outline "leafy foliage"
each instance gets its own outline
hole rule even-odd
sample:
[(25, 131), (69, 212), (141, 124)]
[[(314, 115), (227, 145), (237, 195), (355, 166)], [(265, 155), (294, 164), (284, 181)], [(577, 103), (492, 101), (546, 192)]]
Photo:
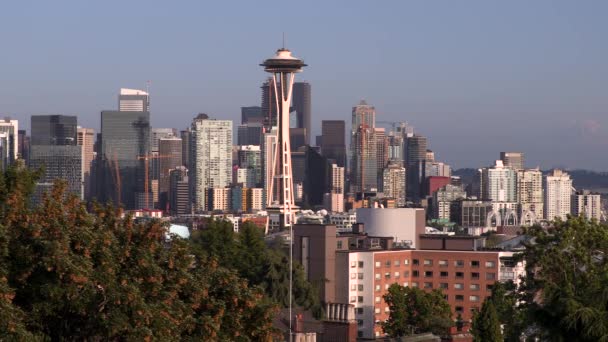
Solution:
[(473, 320), (471, 331), (474, 337), (474, 342), (498, 342), (503, 341), (500, 324), (497, 313), (492, 300), (485, 300), (482, 306), (481, 311), (476, 314)]
[(384, 300), (388, 304), (390, 311), (389, 319), (381, 324), (385, 333), (393, 337), (398, 337), (410, 335), (415, 333), (430, 332), (440, 335), (444, 335), (453, 324), (451, 309), (440, 290), (434, 290), (430, 292), (426, 292), (416, 287), (405, 287), (394, 283), (388, 288), (388, 293), (383, 296)]
[(121, 218), (114, 208), (96, 206), (93, 213), (88, 213), (84, 205), (76, 198), (64, 195), (65, 185), (59, 182), (38, 208), (28, 208), (28, 197), (35, 174), (23, 169), (9, 169), (0, 182), (0, 198), (2, 206), (0, 213), (0, 340), (154, 340), (269, 341), (275, 335), (271, 325), (276, 307), (263, 300), (263, 292), (258, 288), (248, 286), (247, 281), (215, 262), (194, 259), (190, 243), (177, 237), (166, 242), (167, 228), (157, 220), (138, 224), (129, 217)]

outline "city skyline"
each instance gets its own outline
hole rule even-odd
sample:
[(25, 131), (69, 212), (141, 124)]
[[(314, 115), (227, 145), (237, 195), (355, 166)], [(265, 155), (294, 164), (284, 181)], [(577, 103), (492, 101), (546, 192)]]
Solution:
[[(330, 5), (323, 11), (303, 7), (293, 19), (296, 24), (304, 24), (314, 17), (316, 25), (294, 25), (293, 32), (287, 32), (287, 48), (294, 47), (305, 60), (315, 65), (301, 80), (312, 85), (312, 136), (319, 135), (321, 119), (349, 120), (350, 109), (363, 98), (376, 108), (378, 121), (407, 121), (430, 140), (429, 148), (436, 152), (439, 158), (457, 168), (489, 166), (498, 151), (524, 151), (530, 167), (608, 170), (608, 161), (588, 156), (602, 154), (608, 144), (605, 86), (607, 51), (602, 39), (608, 25), (601, 17), (607, 5), (598, 1), (581, 5), (558, 1), (493, 5), (472, 1), (466, 5), (447, 6), (391, 3), (381, 6), (359, 3), (344, 8)], [(20, 128), (28, 128), (30, 115), (60, 114), (77, 115), (81, 126), (100, 130), (99, 112), (115, 108), (117, 88), (145, 89), (146, 81), (150, 80), (152, 127), (186, 128), (196, 113), (205, 112), (219, 119), (232, 120), (238, 125), (241, 107), (259, 105), (260, 85), (266, 77), (256, 66), (280, 43), (281, 34), (255, 19), (255, 4), (244, 4), (234, 12), (215, 4), (208, 13), (202, 5), (189, 3), (178, 9), (152, 5), (142, 6), (141, 19), (149, 21), (150, 25), (134, 25), (128, 13), (138, 4), (127, 4), (123, 14), (113, 10), (115, 6), (75, 4), (69, 9), (42, 4), (33, 8), (12, 4), (0, 17), (5, 28), (0, 35), (7, 50), (18, 52), (3, 56), (5, 81), (0, 84), (0, 114), (20, 120)], [(258, 24), (248, 33), (238, 30), (207, 30), (227, 18)], [(99, 25), (111, 18), (114, 27)], [(200, 41), (199, 47), (190, 47), (190, 41)], [(350, 56), (348, 61), (337, 59), (344, 54)], [(231, 82), (236, 75), (243, 76), (237, 83)], [(121, 48), (119, 53), (112, 53), (115, 45)], [(178, 33), (183, 39), (171, 40)], [(355, 25), (363, 20), (369, 24)]]

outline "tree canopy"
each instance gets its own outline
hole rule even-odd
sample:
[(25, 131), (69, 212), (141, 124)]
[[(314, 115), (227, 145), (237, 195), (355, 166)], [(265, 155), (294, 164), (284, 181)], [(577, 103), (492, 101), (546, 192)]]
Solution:
[(501, 327), (495, 307), (492, 300), (485, 300), (479, 313), (476, 313), (473, 319), (471, 331), (474, 337), (474, 342), (499, 342), (503, 341)]
[(275, 334), (271, 324), (277, 307), (265, 299), (262, 288), (248, 285), (248, 281), (213, 260), (195, 258), (191, 245), (178, 237), (166, 240), (167, 228), (159, 221), (135, 222), (130, 216), (121, 217), (120, 212), (110, 206), (95, 206), (91, 214), (76, 197), (64, 195), (65, 185), (59, 182), (39, 207), (30, 207), (28, 198), (37, 174), (21, 168), (12, 168), (0, 175), (0, 340), (154, 340), (269, 341)]
[(383, 297), (389, 307), (390, 311), (389, 319), (381, 324), (385, 333), (392, 337), (398, 337), (405, 336), (417, 333), (430, 332), (440, 335), (444, 335), (453, 324), (451, 309), (442, 292), (437, 289), (427, 292), (416, 287), (405, 287), (393, 282), (390, 286), (387, 293)]

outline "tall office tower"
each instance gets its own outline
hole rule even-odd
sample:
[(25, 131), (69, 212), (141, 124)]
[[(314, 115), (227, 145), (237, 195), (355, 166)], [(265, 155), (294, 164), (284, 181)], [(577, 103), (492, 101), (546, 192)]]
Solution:
[(446, 222), (450, 221), (451, 215), (451, 211), (452, 203), (460, 199), (466, 198), (466, 193), (462, 187), (451, 184), (447, 184), (432, 194), (433, 198), (432, 203), (432, 218), (440, 220)]
[(538, 169), (521, 169), (517, 170), (517, 198), (520, 205), (520, 216), (523, 216), (526, 212), (530, 212), (534, 214), (534, 220), (543, 218), (544, 212), (543, 181), (542, 172)]
[(394, 198), (398, 207), (404, 207), (406, 203), (406, 169), (399, 163), (390, 163), (383, 171), (383, 192), (386, 197), (390, 198)]
[(512, 168), (516, 170), (520, 170), (524, 169), (524, 153), (522, 152), (500, 152), (500, 158), (502, 161), (504, 166)]
[(572, 215), (578, 216), (582, 216), (589, 220), (595, 219), (599, 222), (601, 219), (601, 208), (602, 210), (601, 201), (601, 195), (598, 193), (594, 193), (588, 190), (578, 191), (572, 195), (571, 202), (571, 211)]
[(262, 124), (258, 123), (249, 123), (247, 124), (239, 125), (237, 129), (237, 145), (243, 146), (248, 145), (254, 145), (261, 146), (263, 137), (263, 128)]
[(296, 124), (295, 128), (303, 129), (304, 144), (299, 146), (312, 145), (311, 138), (311, 86), (308, 82), (293, 82), (293, 94), (292, 109), (295, 113), (296, 117)]
[(207, 206), (207, 189), (220, 188), (229, 186), (232, 180), (232, 121), (228, 120), (219, 120), (211, 119), (205, 114), (199, 114), (193, 121), (191, 126), (192, 142), (191, 148), (193, 152), (190, 158), (191, 165), (190, 174), (192, 185), (192, 192), (194, 205), (192, 209), (196, 212), (206, 211)]
[(407, 193), (407, 197), (412, 200), (417, 201), (421, 198), (423, 193), (422, 188), (424, 181), (424, 161), (426, 161), (427, 139), (425, 136), (416, 134), (407, 137), (405, 141), (406, 158), (407, 186), (406, 185)]
[(354, 134), (358, 129), (362, 125), (374, 129), (375, 127), (375, 120), (376, 116), (375, 107), (368, 105), (365, 100), (361, 100), (359, 104), (352, 108), (351, 132)]
[(556, 217), (566, 221), (567, 215), (571, 213), (571, 195), (573, 191), (572, 180), (567, 173), (559, 169), (555, 169), (549, 174), (544, 177), (544, 189), (545, 201), (544, 205), (545, 211), (545, 220), (554, 220)]
[(251, 106), (247, 107), (241, 107), (241, 124), (243, 125), (254, 124), (258, 124), (262, 125), (264, 122), (264, 116), (262, 111), (262, 107), (258, 106)]
[(303, 147), (306, 146), (306, 130), (302, 128), (290, 128), (289, 132), (290, 138), (291, 150), (293, 151)]
[(247, 170), (248, 174), (250, 173), (252, 178), (252, 182), (248, 187), (262, 187), (262, 152), (260, 146), (254, 145), (247, 145), (245, 146), (239, 146), (237, 153), (239, 171), (240, 169)]
[(425, 179), (432, 176), (443, 177), (451, 177), (451, 167), (447, 164), (442, 162), (430, 161), (424, 161), (424, 169), (425, 175), (424, 173)]
[(165, 210), (169, 201), (168, 194), (170, 186), (170, 172), (175, 169), (183, 165), (182, 156), (182, 139), (174, 136), (172, 137), (159, 138), (159, 154), (158, 158), (159, 162), (159, 179), (158, 188), (160, 208)]
[(388, 154), (388, 158), (389, 162), (396, 162), (401, 164), (402, 166), (405, 165), (403, 158), (404, 154), (404, 137), (399, 132), (391, 131), (387, 137)]
[(324, 206), (332, 212), (343, 212), (344, 210), (345, 177), (345, 168), (337, 165), (338, 164), (334, 163), (329, 167), (329, 192), (324, 195)]
[[(18, 130), (18, 139), (17, 158), (25, 161), (25, 165), (27, 165), (29, 161), (30, 142), (30, 138), (31, 137), (27, 136), (26, 130)], [(0, 146), (8, 146), (8, 140), (6, 144), (0, 142)], [(2, 134), (0, 131), (0, 137)], [(7, 136), (6, 134), (3, 136)]]
[(427, 148), (425, 160), (427, 161), (434, 162), (435, 160), (435, 154), (432, 150), (428, 150)]
[(19, 158), (19, 135), (18, 120), (11, 120), (10, 118), (6, 118), (0, 121), (0, 151), (1, 155), (0, 160), (0, 166), (2, 170), (6, 169), (10, 165)]
[(146, 208), (151, 208), (153, 202), (150, 184), (149, 169), (146, 173), (146, 166), (150, 168), (144, 160), (150, 156), (150, 112), (101, 111), (101, 154), (97, 155), (105, 171), (102, 176), (104, 193), (99, 195), (103, 201), (111, 201), (115, 204), (124, 206), (127, 210)]
[(330, 188), (328, 170), (329, 172), (329, 165), (326, 158), (309, 146), (307, 146), (305, 150), (305, 160), (303, 186), (303, 202), (312, 207), (323, 205), (324, 199), (324, 194), (328, 192)]
[[(263, 84), (261, 87), (262, 93), (261, 105), (261, 109), (263, 117), (263, 124), (266, 130), (266, 131), (270, 131), (273, 127), (277, 125), (277, 113), (275, 91), (274, 92), (275, 85), (275, 78), (269, 77)], [(281, 80), (276, 80), (278, 83)], [(280, 86), (276, 87), (280, 89)]]
[(515, 170), (504, 166), (501, 160), (497, 160), (493, 167), (482, 169), (482, 196), (484, 200), (488, 200), (494, 202), (517, 202), (517, 175)]
[(191, 133), (189, 127), (188, 129), (180, 131), (180, 136), (182, 140), (182, 161), (183, 165), (187, 167), (187, 168), (190, 167), (190, 158), (191, 150), (190, 152), (191, 140)]
[(352, 152), (351, 173), (351, 192), (374, 192), (378, 190), (378, 182), (377, 141), (375, 129), (369, 128), (362, 124), (354, 134), (351, 148)]
[(118, 98), (119, 102), (118, 107), (119, 111), (134, 112), (149, 112), (149, 94), (145, 91), (134, 89), (121, 88), (120, 93)]
[(82, 154), (82, 171), (83, 191), (83, 198), (89, 201), (92, 197), (92, 189), (93, 187), (91, 175), (93, 163), (95, 156), (94, 146), (95, 144), (95, 131), (91, 128), (85, 128), (78, 126), (77, 129), (77, 144), (81, 146)]
[(388, 140), (384, 128), (375, 128), (376, 142), (376, 158), (377, 164), (378, 190), (382, 192), (382, 187), (383, 169), (387, 166), (389, 158), (388, 157)]
[(151, 131), (151, 139), (150, 148), (151, 152), (159, 152), (159, 140), (163, 138), (170, 138), (175, 137), (177, 136), (176, 131), (174, 128), (152, 128)]
[[(295, 219), (294, 186), (293, 182), (290, 144), (289, 123), (290, 106), (292, 101), (293, 85), (295, 78), (295, 73), (301, 72), (306, 65), (303, 61), (292, 56), (289, 50), (283, 48), (278, 50), (276, 54), (261, 64), (267, 72), (272, 74), (273, 83), (272, 92), (276, 101), (272, 102), (276, 106), (277, 120), (277, 148), (274, 155), (271, 181), (268, 196), (267, 208), (269, 212), (277, 213), (279, 217), (278, 223), (280, 227), (291, 227)], [(280, 193), (276, 197), (273, 189), (278, 189)]]
[(175, 169), (170, 171), (169, 194), (169, 212), (173, 215), (177, 215), (190, 214), (190, 192), (188, 174), (188, 169), (182, 166), (179, 166)]
[[(277, 143), (277, 130), (275, 126), (270, 132), (264, 134), (264, 143), (262, 147), (262, 168), (264, 195), (264, 207), (270, 197), (270, 185), (272, 182), (272, 173), (274, 157), (276, 153)], [(273, 190), (278, 191), (277, 188)]]
[(44, 175), (37, 181), (35, 193), (33, 197), (34, 203), (40, 203), (43, 194), (51, 190), (54, 182), (61, 179), (67, 183), (67, 192), (82, 197), (83, 192), (82, 173), (82, 147), (77, 145), (77, 117), (60, 115), (41, 115), (31, 117), (31, 130), (37, 134), (32, 140), (30, 162), (31, 167), (35, 169), (44, 167)]
[(322, 120), (322, 132), (320, 144), (321, 148), (321, 154), (329, 160), (334, 160), (339, 167), (346, 167), (346, 155), (345, 124), (345, 120)]

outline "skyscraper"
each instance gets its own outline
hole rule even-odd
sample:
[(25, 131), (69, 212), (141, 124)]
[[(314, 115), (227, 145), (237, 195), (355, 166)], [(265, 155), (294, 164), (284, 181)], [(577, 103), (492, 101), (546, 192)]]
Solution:
[(98, 155), (98, 160), (101, 160), (105, 171), (102, 176), (104, 181), (102, 200), (111, 200), (116, 204), (122, 204), (126, 210), (139, 209), (145, 207), (145, 203), (153, 204), (151, 192), (145, 193), (146, 175), (150, 173), (145, 171), (145, 163), (144, 159), (150, 156), (150, 112), (118, 111), (101, 111), (101, 155)]
[(559, 169), (555, 169), (549, 174), (544, 177), (545, 209), (545, 220), (553, 220), (556, 218), (566, 219), (567, 215), (571, 213), (571, 195), (573, 191), (572, 184), (572, 180), (567, 173)]
[[(301, 72), (306, 65), (303, 61), (292, 56), (289, 50), (283, 48), (277, 50), (276, 54), (261, 64), (267, 72), (271, 73), (274, 85), (271, 92), (276, 100), (272, 104), (276, 105), (277, 121), (277, 147), (273, 160), (273, 167), (271, 171), (271, 178), (270, 189), (268, 193), (268, 204), (267, 209), (271, 212), (278, 213), (279, 218), (278, 223), (279, 227), (291, 227), (295, 219), (294, 187), (292, 175), (292, 170), (289, 129), (289, 117), (293, 91), (293, 84), (295, 80), (295, 73)], [(279, 196), (275, 196), (273, 189), (279, 189)]]
[(92, 189), (95, 184), (92, 184), (91, 171), (92, 165), (95, 158), (94, 146), (95, 142), (95, 131), (91, 128), (85, 128), (78, 126), (77, 129), (77, 144), (81, 146), (82, 156), (82, 170), (83, 192), (83, 199), (90, 200), (92, 196)]
[(334, 160), (339, 167), (346, 167), (346, 151), (345, 128), (345, 120), (322, 120), (321, 154), (329, 160)]
[(158, 143), (159, 147), (159, 184), (158, 188), (160, 208), (164, 210), (169, 199), (168, 195), (170, 184), (170, 172), (175, 169), (183, 165), (182, 158), (182, 139), (173, 136), (171, 137), (166, 137), (160, 138)]
[(241, 107), (241, 125), (254, 124), (264, 124), (264, 116), (262, 112), (262, 107), (258, 106), (251, 106), (247, 107)]
[(250, 170), (253, 176), (253, 183), (246, 187), (262, 187), (262, 163), (261, 150), (260, 146), (254, 145), (248, 145), (246, 146), (239, 146), (239, 149), (237, 153), (238, 163), (239, 169), (245, 169)]
[(190, 191), (188, 175), (188, 171), (185, 167), (181, 166), (175, 169), (170, 171), (169, 202), (169, 210), (172, 215), (190, 214)]
[(500, 152), (500, 158), (503, 162), (504, 166), (512, 168), (516, 170), (520, 170), (524, 169), (524, 153), (522, 152)]
[(365, 100), (361, 100), (359, 104), (352, 108), (351, 132), (354, 134), (362, 124), (372, 129), (375, 128), (376, 119), (375, 121), (376, 116), (375, 107), (368, 105)]
[(598, 193), (594, 193), (588, 190), (578, 191), (572, 195), (571, 204), (571, 211), (572, 215), (578, 216), (582, 216), (589, 220), (595, 219), (599, 222), (602, 216), (601, 211), (602, 207), (601, 202), (601, 195)]
[(406, 203), (406, 170), (401, 164), (397, 163), (390, 163), (383, 171), (383, 190), (384, 196), (390, 198), (394, 198), (398, 207), (403, 207)]
[(345, 181), (345, 168), (338, 166), (335, 162), (329, 168), (329, 192), (324, 195), (324, 204), (327, 209), (332, 212), (344, 212), (344, 203)]
[(173, 128), (152, 128), (151, 131), (151, 136), (150, 151), (153, 152), (159, 152), (159, 140), (163, 138), (169, 138), (176, 137), (176, 130)]
[(189, 127), (188, 129), (180, 131), (180, 136), (182, 140), (182, 164), (188, 168), (190, 167), (190, 158), (191, 150), (190, 152), (191, 140), (191, 133)]
[(292, 107), (295, 112), (297, 121), (296, 128), (303, 129), (304, 141), (304, 145), (311, 145), (311, 85), (306, 82), (294, 82), (293, 87), (293, 96)]
[(31, 116), (31, 128), (37, 135), (32, 141), (31, 149), (30, 164), (33, 169), (44, 168), (44, 175), (36, 182), (36, 189), (33, 199), (34, 203), (40, 203), (43, 193), (50, 191), (55, 180), (65, 180), (67, 187), (67, 192), (82, 197), (83, 192), (82, 173), (82, 147), (77, 145), (77, 116), (51, 115)]
[(501, 160), (497, 160), (494, 166), (490, 168), (486, 168), (482, 169), (482, 196), (484, 200), (489, 200), (495, 202), (517, 202), (517, 178), (515, 169), (504, 167), (504, 166)]
[(351, 169), (351, 191), (356, 192), (374, 192), (378, 190), (378, 181), (377, 142), (376, 133), (375, 129), (370, 128), (363, 124), (354, 133), (351, 145), (352, 156)]
[[(18, 158), (24, 160), (26, 166), (29, 164), (30, 144), (30, 136), (26, 135), (26, 130), (18, 130)], [(5, 165), (5, 160), (7, 157), (4, 153), (0, 154), (3, 156), (1, 165)], [(8, 139), (6, 143), (0, 142), (0, 146), (9, 146)], [(5, 136), (6, 137), (11, 135), (4, 133), (4, 135), (0, 131), (0, 137)], [(10, 158), (6, 160), (7, 162)]]
[(263, 132), (263, 128), (262, 124), (258, 123), (247, 123), (249, 124), (239, 125), (237, 129), (237, 145), (243, 146), (248, 145), (256, 145), (261, 146), (262, 142)]
[(120, 92), (118, 99), (119, 101), (118, 107), (119, 111), (136, 112), (149, 112), (149, 94), (142, 90), (122, 88), (121, 87)]
[(412, 200), (416, 201), (420, 199), (423, 193), (422, 186), (424, 184), (425, 178), (424, 171), (425, 173), (425, 167), (424, 162), (426, 161), (427, 141), (425, 136), (416, 134), (407, 137), (405, 141), (406, 158), (407, 186), (407, 197)]
[(199, 114), (193, 121), (191, 126), (192, 142), (191, 148), (193, 153), (190, 158), (191, 168), (189, 176), (192, 182), (193, 210), (197, 212), (205, 211), (208, 206), (206, 197), (208, 189), (228, 187), (232, 180), (232, 121), (228, 120), (219, 120), (211, 119), (205, 114)]
[(543, 218), (544, 212), (543, 181), (542, 172), (538, 169), (521, 169), (517, 170), (517, 196), (520, 207), (520, 215), (523, 216), (527, 211), (534, 213), (535, 219), (538, 220)]
[(3, 171), (8, 166), (18, 159), (19, 153), (19, 129), (18, 120), (13, 120), (9, 118), (4, 118), (6, 119), (0, 120), (0, 167)]

